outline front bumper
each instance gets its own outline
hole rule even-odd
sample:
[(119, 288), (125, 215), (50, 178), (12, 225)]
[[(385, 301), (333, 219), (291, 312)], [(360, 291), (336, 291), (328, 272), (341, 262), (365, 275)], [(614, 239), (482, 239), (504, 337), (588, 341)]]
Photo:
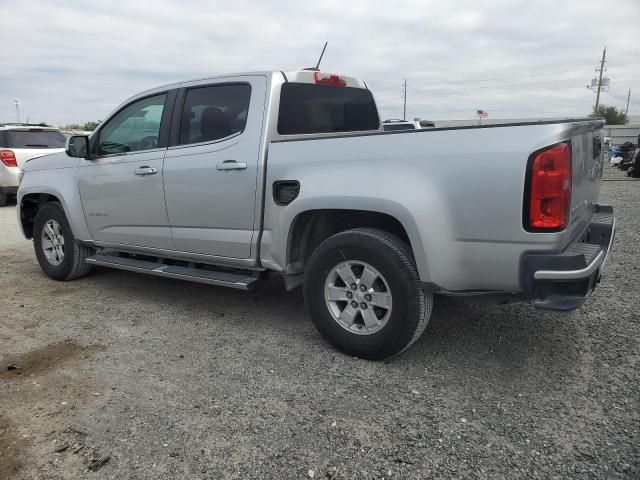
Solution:
[(562, 252), (554, 254), (526, 254), (523, 260), (523, 285), (525, 292), (533, 298), (533, 304), (537, 309), (560, 311), (569, 311), (578, 308), (594, 290), (604, 268), (615, 234), (615, 219), (612, 206), (596, 205), (593, 218), (582, 240), (572, 245)]

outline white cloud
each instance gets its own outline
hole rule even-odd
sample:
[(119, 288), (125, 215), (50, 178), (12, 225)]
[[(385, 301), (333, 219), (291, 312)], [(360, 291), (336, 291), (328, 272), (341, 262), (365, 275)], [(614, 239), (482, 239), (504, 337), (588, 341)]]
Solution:
[[(633, 22), (640, 17), (640, 4), (635, 0), (609, 2), (572, 0), (556, 1), (367, 1), (275, 2), (245, 1), (224, 2), (200, 0), (87, 2), (78, 0), (3, 2), (1, 27), (3, 48), (0, 58), (0, 120), (15, 120), (13, 98), (20, 98), (23, 119), (61, 124), (103, 118), (113, 107), (132, 94), (164, 83), (226, 72), (268, 69), (293, 69), (313, 65), (325, 40), (330, 41), (323, 68), (364, 78), (377, 96), (384, 118), (402, 115), (401, 79), (408, 78), (408, 116), (427, 118), (472, 118), (476, 108), (487, 110), (491, 117), (575, 116), (588, 113), (596, 98), (587, 88), (603, 46), (607, 45), (612, 92), (624, 94), (629, 86), (640, 99), (640, 62)], [(619, 106), (623, 103), (604, 94), (602, 101)], [(640, 114), (640, 104), (633, 104), (629, 113)]]

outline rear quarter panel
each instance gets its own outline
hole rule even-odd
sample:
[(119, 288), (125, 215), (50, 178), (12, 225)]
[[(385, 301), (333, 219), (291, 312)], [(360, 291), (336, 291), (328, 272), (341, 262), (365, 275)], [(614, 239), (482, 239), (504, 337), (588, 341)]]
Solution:
[[(569, 240), (572, 230), (556, 233), (529, 233), (524, 230), (522, 220), (524, 187), (527, 161), (531, 153), (545, 146), (570, 139), (573, 125), (564, 123), (463, 129), (435, 129), (311, 140), (275, 142), (270, 145), (268, 154), (264, 230), (261, 253), (262, 265), (278, 270), (286, 268), (287, 240), (291, 224), (298, 214), (310, 209), (339, 208), (377, 211), (391, 215), (401, 222), (409, 236), (421, 279), (447, 291), (520, 291), (520, 257), (526, 251), (559, 251)], [(275, 180), (298, 180), (301, 185), (299, 197), (288, 206), (276, 206), (272, 198), (272, 185)]]

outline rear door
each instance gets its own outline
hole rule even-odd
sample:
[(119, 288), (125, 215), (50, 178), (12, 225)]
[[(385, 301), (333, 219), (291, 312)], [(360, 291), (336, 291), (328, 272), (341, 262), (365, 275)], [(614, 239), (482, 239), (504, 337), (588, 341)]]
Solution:
[(163, 181), (163, 161), (167, 148), (170, 117), (175, 91), (169, 91), (134, 100), (120, 110), (102, 125), (91, 142), (98, 157), (90, 160), (81, 160), (79, 171), (79, 186), (83, 208), (90, 233), (96, 243), (146, 247), (161, 249), (173, 249), (164, 198)]
[(178, 98), (175, 111), (177, 116), (172, 129), (172, 146), (168, 149), (164, 164), (164, 190), (169, 222), (176, 249), (183, 252), (238, 259), (250, 259), (252, 240), (258, 226), (255, 216), (257, 181), (266, 94), (266, 76), (240, 76), (183, 88)]

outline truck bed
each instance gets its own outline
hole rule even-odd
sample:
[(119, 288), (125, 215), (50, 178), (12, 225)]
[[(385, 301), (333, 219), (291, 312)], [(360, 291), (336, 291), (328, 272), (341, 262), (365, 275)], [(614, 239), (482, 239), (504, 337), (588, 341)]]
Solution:
[[(286, 269), (286, 252), (284, 248), (272, 249), (271, 245), (287, 245), (287, 230), (277, 227), (289, 224), (299, 214), (308, 209), (328, 209), (375, 210), (388, 214), (401, 222), (411, 242), (422, 280), (436, 290), (448, 292), (487, 291), (518, 291), (522, 289), (520, 274), (521, 257), (526, 251), (558, 252), (584, 233), (593, 212), (593, 204), (598, 196), (602, 166), (600, 135), (602, 121), (589, 118), (441, 128), (394, 132), (379, 132), (311, 138), (284, 139), (270, 143), (267, 165), (266, 198), (270, 198), (273, 181), (280, 179), (294, 179), (300, 181), (300, 193), (296, 201), (284, 208), (265, 202), (265, 224), (272, 229), (264, 231), (261, 257), (265, 266)], [(537, 150), (564, 141), (571, 141), (572, 150), (573, 188), (570, 223), (565, 231), (554, 233), (530, 233), (523, 228), (524, 187), (529, 156)]]

